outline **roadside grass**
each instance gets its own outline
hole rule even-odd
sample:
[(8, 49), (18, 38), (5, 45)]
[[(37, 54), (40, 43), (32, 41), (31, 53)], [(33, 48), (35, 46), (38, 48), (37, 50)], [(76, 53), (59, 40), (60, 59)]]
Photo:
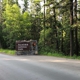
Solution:
[(15, 50), (4, 49), (0, 49), (0, 53), (8, 54), (11, 55), (15, 55)]
[(79, 52), (79, 56), (74, 55), (72, 56), (68, 55), (70, 54), (66, 55), (64, 54), (66, 53), (59, 52), (54, 49), (51, 47), (51, 48), (47, 46), (43, 47), (44, 46), (39, 46), (39, 53), (38, 51), (39, 55), (51, 56), (63, 58), (72, 59), (76, 59), (80, 60), (80, 54)]
[[(80, 56), (77, 56), (75, 55), (71, 57), (69, 56), (70, 55), (66, 56), (62, 53), (54, 51), (53, 52), (49, 52), (42, 50), (44, 51), (39, 51), (39, 55), (51, 56), (64, 58), (73, 59), (79, 59), (80, 61)], [(0, 53), (12, 55), (15, 55), (16, 51), (14, 50), (4, 49), (0, 49)]]
[(41, 55), (50, 56), (65, 58), (72, 59), (79, 59), (80, 61), (80, 56), (72, 55), (74, 56), (64, 55), (63, 53), (54, 51), (55, 52), (47, 52), (45, 51), (41, 52), (41, 50), (39, 54)]

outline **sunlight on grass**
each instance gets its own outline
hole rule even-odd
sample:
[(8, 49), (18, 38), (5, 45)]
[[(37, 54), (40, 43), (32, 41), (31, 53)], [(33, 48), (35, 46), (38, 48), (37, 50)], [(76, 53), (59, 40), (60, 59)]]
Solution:
[(15, 50), (11, 50), (5, 49), (0, 49), (0, 53), (10, 54), (11, 55), (15, 55)]

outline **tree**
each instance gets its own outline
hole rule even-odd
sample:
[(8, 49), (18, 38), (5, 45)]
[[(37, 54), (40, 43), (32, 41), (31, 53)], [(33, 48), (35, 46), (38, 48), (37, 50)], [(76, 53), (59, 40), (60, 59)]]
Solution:
[(5, 10), (3, 14), (4, 19), (5, 19), (4, 23), (3, 23), (5, 27), (3, 28), (4, 36), (3, 36), (5, 41), (6, 41), (7, 46), (10, 48), (14, 48), (14, 45), (13, 45), (16, 39), (16, 37), (20, 34), (16, 32), (16, 33), (14, 32), (18, 30), (15, 30), (19, 28), (19, 24), (18, 26), (19, 22), (20, 12), (19, 7), (15, 4), (11, 6), (12, 5), (6, 4), (6, 6)]
[[(70, 56), (74, 55), (73, 54), (73, 31), (71, 27), (70, 32)], [(73, 0), (70, 0), (70, 25), (73, 25)]]
[[(3, 37), (6, 43), (8, 48), (13, 48), (16, 40), (23, 40), (23, 39), (27, 40), (31, 39), (35, 39), (39, 41), (40, 45), (44, 46), (45, 45), (49, 47), (50, 49), (63, 52), (66, 55), (70, 55), (71, 57), (75, 53), (77, 56), (79, 52), (79, 45), (80, 43), (78, 42), (80, 38), (79, 37), (80, 32), (78, 31), (79, 25), (79, 21), (80, 19), (78, 18), (80, 15), (80, 10), (78, 6), (76, 5), (78, 4), (77, 0), (51, 0), (44, 0), (44, 4), (45, 3), (42, 7), (40, 3), (41, 0), (24, 0), (24, 4), (23, 13), (21, 13), (20, 8), (18, 2), (18, 0), (3, 0), (3, 4), (2, 2), (3, 7), (2, 9), (3, 17), (2, 27), (0, 27), (2, 30), (0, 34), (4, 33), (3, 34), (2, 38)], [(42, 10), (44, 6), (44, 12), (41, 12), (41, 8)]]
[(6, 5), (6, 6), (3, 16), (5, 19), (4, 24), (5, 26), (3, 30), (4, 34), (4, 38), (6, 42), (8, 48), (13, 49), (14, 49), (14, 46), (16, 45), (14, 45), (17, 39), (18, 40), (27, 40), (31, 39), (31, 35), (30, 30), (31, 32), (31, 27), (30, 16), (27, 11), (22, 14), (21, 14), (19, 6), (16, 4), (11, 5), (7, 4)]
[(31, 10), (30, 14), (32, 19), (31, 20), (32, 25), (31, 26), (31, 35), (33, 36), (32, 39), (36, 39), (38, 42), (40, 37), (41, 23), (41, 9), (40, 0), (34, 0), (32, 1), (31, 2), (32, 5), (29, 7), (31, 7), (30, 12)]
[(3, 19), (2, 15), (3, 11), (2, 12), (3, 8), (3, 5), (1, 1), (0, 2), (0, 48), (5, 48), (5, 43), (3, 38), (3, 34), (2, 29), (3, 27), (2, 22), (3, 24)]
[[(79, 49), (78, 45), (79, 47), (78, 42), (78, 27), (77, 26), (79, 25), (76, 25), (75, 28), (75, 52), (78, 57), (79, 51), (78, 49)], [(77, 14), (77, 4), (78, 4), (77, 0), (75, 0), (74, 3), (73, 7), (74, 5), (74, 24), (77, 24), (77, 19), (78, 21)]]

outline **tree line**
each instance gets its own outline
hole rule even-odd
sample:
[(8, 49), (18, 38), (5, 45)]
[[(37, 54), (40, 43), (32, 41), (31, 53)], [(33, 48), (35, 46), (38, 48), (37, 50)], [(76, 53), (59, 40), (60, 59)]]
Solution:
[(29, 40), (31, 39), (36, 40), (38, 41), (39, 49), (43, 49), (47, 51), (51, 51), (53, 52), (55, 51), (64, 53), (64, 55), (68, 55), (72, 56), (74, 55), (79, 56), (80, 54), (80, 27), (79, 29), (80, 25), (80, 0), (51, 0), (24, 0), (24, 3), (22, 8), (18, 1), (19, 0), (2, 0), (0, 3), (0, 47), (2, 48), (15, 49), (15, 44), (16, 40)]

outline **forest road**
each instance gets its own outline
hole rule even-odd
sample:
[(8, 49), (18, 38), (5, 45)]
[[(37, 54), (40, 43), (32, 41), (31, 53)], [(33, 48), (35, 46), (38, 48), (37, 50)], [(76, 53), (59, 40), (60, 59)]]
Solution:
[(0, 54), (0, 80), (80, 80), (80, 60), (67, 59), (63, 58), (51, 57), (44, 56), (34, 55), (28, 55), (14, 56), (2, 54)]

